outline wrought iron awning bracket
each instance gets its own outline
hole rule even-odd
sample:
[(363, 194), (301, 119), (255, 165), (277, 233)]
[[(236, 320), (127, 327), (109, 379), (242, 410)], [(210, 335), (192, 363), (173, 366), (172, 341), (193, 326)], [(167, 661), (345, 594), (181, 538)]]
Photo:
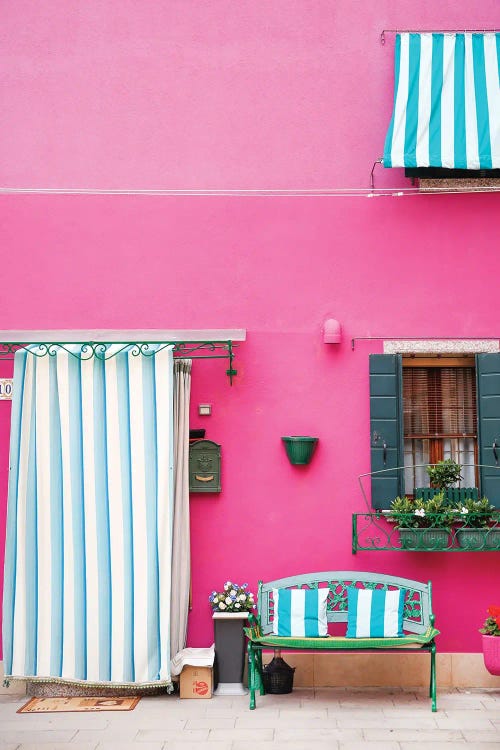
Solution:
[[(196, 359), (224, 359), (229, 360), (229, 368), (225, 371), (232, 386), (233, 378), (238, 372), (233, 366), (234, 356), (234, 349), (238, 346), (231, 340), (213, 340), (211, 341), (151, 341), (143, 342), (139, 341), (107, 342), (103, 341), (45, 342), (0, 342), (0, 361), (13, 360), (16, 351), (25, 347), (35, 357), (55, 356), (59, 349), (67, 351), (71, 356), (85, 360), (94, 357), (105, 360), (116, 356), (126, 349), (130, 349), (132, 356), (153, 356), (158, 352), (169, 346), (173, 347), (174, 356)], [(75, 346), (81, 347), (77, 353), (71, 348)]]

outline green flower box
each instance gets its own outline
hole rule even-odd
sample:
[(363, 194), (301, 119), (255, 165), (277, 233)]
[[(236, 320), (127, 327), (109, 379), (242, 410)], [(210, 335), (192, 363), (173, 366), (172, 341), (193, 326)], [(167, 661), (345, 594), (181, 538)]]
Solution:
[(406, 550), (421, 551), (429, 551), (446, 549), (449, 545), (449, 530), (437, 528), (422, 528), (408, 529), (400, 528), (399, 530), (401, 545), (402, 549)]
[(458, 529), (456, 533), (457, 544), (463, 549), (476, 550), (480, 549), (491, 550), (500, 550), (500, 528), (470, 528), (466, 529)]

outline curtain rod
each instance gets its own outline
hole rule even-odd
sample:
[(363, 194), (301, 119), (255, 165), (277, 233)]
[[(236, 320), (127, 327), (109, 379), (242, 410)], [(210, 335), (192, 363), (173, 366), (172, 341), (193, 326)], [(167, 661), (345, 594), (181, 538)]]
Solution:
[[(133, 357), (143, 355), (150, 358), (168, 346), (172, 346), (174, 354), (179, 356), (175, 358), (208, 359), (224, 359), (229, 360), (229, 367), (226, 371), (231, 386), (237, 371), (233, 366), (235, 354), (234, 350), (238, 345), (231, 340), (191, 341), (160, 341), (129, 341), (121, 342), (115, 341), (107, 342), (103, 341), (45, 342), (0, 342), (0, 361), (8, 361), (14, 359), (15, 352), (21, 349), (25, 349), (35, 357), (54, 357), (59, 350), (64, 350), (70, 355), (81, 360), (88, 360), (94, 358), (102, 360), (108, 360), (129, 349)], [(80, 346), (80, 351), (72, 351), (70, 346)], [(159, 349), (152, 348), (155, 344)]]
[(482, 28), (480, 29), (437, 29), (425, 30), (421, 29), (417, 30), (405, 29), (384, 29), (380, 35), (380, 41), (383, 46), (385, 43), (385, 34), (390, 33), (432, 33), (499, 33), (500, 29), (496, 28)]

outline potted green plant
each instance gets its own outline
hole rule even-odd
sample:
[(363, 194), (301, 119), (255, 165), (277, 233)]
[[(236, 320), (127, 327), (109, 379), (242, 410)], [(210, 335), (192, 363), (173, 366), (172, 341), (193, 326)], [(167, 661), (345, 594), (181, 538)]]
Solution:
[(461, 475), (462, 466), (451, 459), (446, 459), (430, 465), (426, 467), (427, 474), (429, 475), (430, 487), (419, 487), (415, 488), (415, 496), (427, 500), (431, 499), (436, 494), (443, 493), (445, 498), (450, 504), (466, 497), (472, 497), (477, 500), (477, 488), (459, 488), (455, 486), (464, 478)]
[(240, 585), (227, 580), (221, 592), (213, 590), (209, 597), (209, 602), (213, 611), (215, 650), (215, 666), (218, 684), (214, 695), (241, 695), (247, 692), (242, 683), (244, 667), (245, 647), (243, 624), (249, 613), (255, 606), (254, 595), (248, 591), (248, 583)]
[(500, 532), (499, 515), (495, 508), (486, 497), (477, 500), (469, 499), (460, 502), (455, 505), (455, 511), (459, 519), (460, 525), (456, 532), (456, 537), (458, 545), (463, 548), (473, 550), (484, 549), (489, 550), (500, 549)]
[(483, 626), (479, 631), (482, 635), (483, 651), (483, 656), (486, 669), (493, 675), (500, 676), (500, 606), (491, 605), (487, 610), (488, 616)]
[(443, 492), (459, 482), (464, 478), (461, 475), (461, 465), (450, 459), (445, 459), (435, 464), (427, 466), (426, 470), (432, 487), (437, 489), (439, 492)]
[(449, 544), (449, 537), (451, 528), (455, 515), (448, 505), (442, 492), (426, 500), (419, 498), (413, 499), (406, 496), (396, 498), (391, 502), (389, 520), (397, 524), (400, 536), (401, 547), (406, 550), (440, 550), (446, 548)]

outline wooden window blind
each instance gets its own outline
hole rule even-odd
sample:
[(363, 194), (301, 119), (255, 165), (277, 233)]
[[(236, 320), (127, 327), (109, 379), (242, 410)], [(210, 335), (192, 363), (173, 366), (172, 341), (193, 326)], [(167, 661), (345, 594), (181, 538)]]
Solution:
[(403, 367), (403, 393), (404, 437), (458, 437), (465, 436), (476, 437), (477, 431), (476, 384), (474, 367)]

